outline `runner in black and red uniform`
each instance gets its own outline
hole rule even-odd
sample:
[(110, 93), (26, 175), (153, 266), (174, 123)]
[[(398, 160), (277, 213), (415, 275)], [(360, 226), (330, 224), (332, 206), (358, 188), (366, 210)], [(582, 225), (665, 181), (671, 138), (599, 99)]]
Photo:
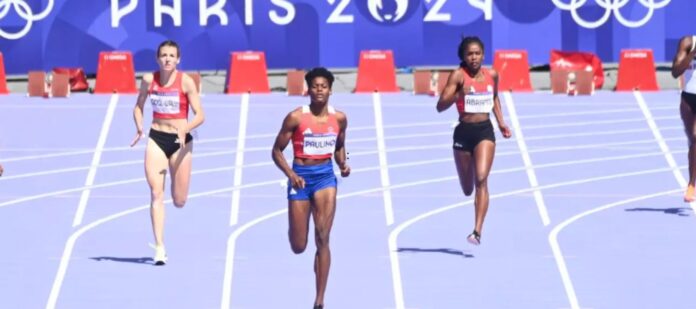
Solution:
[(489, 197), (487, 179), (493, 162), (495, 151), (495, 136), (489, 113), (493, 110), (499, 128), (505, 138), (511, 137), (512, 133), (504, 121), (497, 88), (498, 82), (497, 72), (482, 67), (484, 55), (484, 46), (481, 40), (476, 36), (463, 38), (458, 49), (458, 55), (462, 62), (459, 68), (450, 75), (437, 103), (437, 112), (443, 112), (456, 102), (457, 109), (459, 113), (459, 123), (454, 132), (453, 139), (454, 158), (462, 189), (467, 196), (471, 194), (475, 184), (475, 225), (473, 231), (466, 239), (471, 243), (479, 246), (483, 224), (489, 206)]

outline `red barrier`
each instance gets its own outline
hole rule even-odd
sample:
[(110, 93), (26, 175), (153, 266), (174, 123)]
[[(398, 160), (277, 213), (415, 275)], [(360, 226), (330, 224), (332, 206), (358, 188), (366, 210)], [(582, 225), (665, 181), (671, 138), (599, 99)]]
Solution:
[(431, 83), (432, 75), (431, 71), (427, 70), (414, 70), (413, 75), (413, 91), (415, 95), (421, 94), (425, 94), (432, 95), (434, 91)]
[(112, 51), (110, 52), (100, 52), (99, 57), (99, 61), (97, 71), (97, 77), (95, 85), (94, 93), (137, 93), (132, 55), (129, 51)]
[(396, 82), (395, 68), (392, 50), (371, 50), (369, 51), (361, 51), (360, 56), (355, 92), (399, 92)]
[(9, 92), (8, 88), (7, 87), (5, 70), (4, 63), (4, 59), (2, 54), (0, 51), (0, 94), (8, 94)]
[(493, 65), (494, 70), (497, 71), (499, 78), (498, 85), (498, 89), (502, 91), (523, 91), (527, 92), (532, 91), (532, 85), (531, 87), (527, 50), (497, 50), (495, 54)]
[(656, 77), (656, 73), (653, 54), (653, 51), (649, 49), (634, 49), (632, 50), (622, 50), (620, 58), (617, 82), (616, 91), (631, 91), (637, 89), (644, 91), (655, 91), (659, 90)]
[(267, 75), (267, 69), (264, 52), (254, 51), (248, 51), (244, 52), (231, 52), (230, 66), (228, 70), (225, 93), (266, 93), (270, 92), (269, 83)]
[(70, 76), (65, 73), (53, 73), (51, 80), (49, 97), (66, 97), (70, 96), (71, 91), (70, 80)]
[(61, 74), (65, 74), (69, 76), (70, 89), (72, 92), (87, 91), (89, 86), (84, 70), (81, 68), (68, 68), (58, 67), (52, 69), (53, 75)]
[(48, 97), (49, 91), (46, 81), (46, 73), (43, 71), (29, 71), (28, 74), (27, 92), (27, 96), (32, 97)]
[(601, 61), (597, 56), (592, 53), (586, 52), (569, 52), (554, 50), (552, 49), (550, 59), (550, 70), (552, 71), (556, 70), (571, 71), (588, 71), (588, 66), (592, 68), (589, 69), (594, 72), (594, 79), (595, 89), (601, 89), (604, 81), (603, 69)]
[(442, 92), (446, 86), (448, 81), (449, 77), (453, 72), (452, 70), (441, 70), (436, 72), (434, 78), (436, 81), (436, 93), (433, 95), (439, 96)]
[(287, 72), (287, 79), (286, 83), (287, 95), (292, 96), (302, 96), (307, 95), (307, 89), (304, 77), (306, 73), (304, 70), (291, 70)]

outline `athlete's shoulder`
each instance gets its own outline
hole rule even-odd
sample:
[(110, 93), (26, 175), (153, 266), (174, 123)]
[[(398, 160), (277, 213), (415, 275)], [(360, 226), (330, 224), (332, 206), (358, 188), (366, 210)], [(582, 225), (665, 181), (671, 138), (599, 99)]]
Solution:
[(457, 77), (462, 77), (462, 76), (464, 73), (464, 68), (460, 66), (457, 67), (457, 68), (451, 71), (450, 76)]
[(488, 68), (490, 69), (486, 69), (491, 77), (496, 78), (498, 77), (498, 74), (496, 70), (492, 68)]
[(181, 84), (185, 92), (195, 91), (197, 92), (198, 90), (195, 83), (194, 79), (189, 75), (186, 73), (182, 72), (181, 75)]
[(154, 79), (154, 74), (152, 73), (146, 73), (142, 76), (142, 80), (147, 83), (150, 84)]
[(297, 114), (299, 115), (305, 112), (306, 107), (304, 106), (298, 106), (289, 112), (289, 114)]
[(347, 114), (344, 112), (337, 109), (334, 109), (334, 114), (337, 120), (345, 120), (347, 118)]
[(184, 72), (181, 72), (181, 77), (183, 82), (186, 83), (193, 82), (193, 78), (188, 74)]
[(295, 119), (299, 120), (300, 119), (302, 114), (303, 114), (303, 107), (300, 106), (292, 110), (287, 114), (286, 119)]
[(452, 71), (451, 72), (449, 76), (448, 81), (453, 81), (457, 83), (458, 84), (463, 81), (464, 75), (464, 70), (462, 67), (458, 67)]
[(302, 111), (301, 107), (293, 110), (289, 112), (286, 116), (283, 121), (283, 126), (284, 130), (288, 130), (290, 131), (295, 130), (296, 127), (300, 125), (301, 119)]
[(683, 47), (691, 47), (692, 44), (695, 36), (693, 35), (685, 35), (683, 36), (682, 36), (679, 42), (680, 46)]

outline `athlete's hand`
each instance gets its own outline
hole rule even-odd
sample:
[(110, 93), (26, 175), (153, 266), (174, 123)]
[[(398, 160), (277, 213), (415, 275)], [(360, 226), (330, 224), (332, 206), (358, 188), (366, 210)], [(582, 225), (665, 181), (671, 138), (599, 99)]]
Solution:
[(142, 130), (137, 130), (136, 135), (133, 141), (131, 142), (130, 147), (132, 147), (137, 144), (140, 139), (141, 139), (142, 135)]
[(499, 128), (504, 138), (509, 138), (512, 136), (512, 132), (510, 128), (504, 123), (500, 124), (499, 123)]
[(2, 165), (0, 165), (0, 176), (2, 176), (4, 170), (3, 169)]
[(305, 182), (304, 178), (301, 177), (294, 173), (292, 174), (291, 174), (289, 178), (291, 186), (296, 189), (304, 189), (305, 187)]
[(177, 127), (177, 129), (176, 127), (178, 139), (180, 146), (180, 148), (184, 148), (186, 144), (186, 137), (187, 133), (185, 129), (181, 129)]
[(349, 176), (351, 171), (350, 166), (349, 166), (346, 164), (344, 164), (343, 167), (339, 166), (342, 178), (343, 177), (347, 177)]

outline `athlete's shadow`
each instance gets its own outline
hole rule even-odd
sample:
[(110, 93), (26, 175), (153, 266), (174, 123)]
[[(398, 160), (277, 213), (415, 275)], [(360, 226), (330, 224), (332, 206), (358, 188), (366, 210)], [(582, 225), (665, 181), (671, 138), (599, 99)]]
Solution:
[(122, 257), (113, 257), (104, 256), (100, 257), (90, 257), (90, 259), (94, 260), (99, 262), (104, 261), (119, 262), (126, 263), (147, 264), (154, 265), (154, 261), (153, 258), (149, 257), (132, 258)]
[(445, 254), (461, 256), (465, 258), (474, 258), (474, 255), (468, 253), (462, 252), (464, 251), (448, 248), (407, 248), (401, 247), (403, 248), (398, 248), (397, 252), (403, 252), (426, 253), (441, 253)]
[(665, 214), (668, 214), (682, 216), (691, 216), (690, 212), (691, 210), (690, 208), (686, 207), (674, 207), (672, 208), (635, 208), (625, 209), (625, 211), (631, 212), (635, 211), (639, 211), (643, 212), (646, 211), (657, 212), (661, 212)]

